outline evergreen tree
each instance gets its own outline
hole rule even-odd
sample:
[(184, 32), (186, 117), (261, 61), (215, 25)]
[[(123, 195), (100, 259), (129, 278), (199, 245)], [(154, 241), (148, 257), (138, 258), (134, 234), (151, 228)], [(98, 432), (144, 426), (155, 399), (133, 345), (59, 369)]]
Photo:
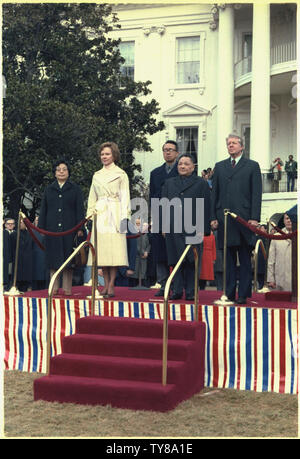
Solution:
[(3, 186), (5, 205), (11, 215), (15, 216), (22, 205), (25, 196), (30, 197), (33, 205), (32, 214), (38, 209), (45, 186), (53, 180), (52, 164), (59, 158), (64, 158), (70, 162), (72, 171), (72, 180), (80, 185), (87, 196), (93, 173), (99, 168), (98, 147), (102, 142), (110, 140), (117, 142), (121, 152), (121, 165), (128, 173), (132, 189), (139, 178), (140, 166), (134, 163), (133, 150), (151, 151), (147, 136), (162, 130), (164, 125), (156, 120), (159, 109), (157, 102), (149, 98), (151, 82), (136, 82), (122, 75), (120, 69), (123, 62), (118, 46), (119, 40), (109, 39), (108, 32), (119, 26), (111, 5), (101, 4), (50, 4), (3, 4), (3, 71), (7, 85), (6, 96), (3, 102), (3, 173), (4, 181)]

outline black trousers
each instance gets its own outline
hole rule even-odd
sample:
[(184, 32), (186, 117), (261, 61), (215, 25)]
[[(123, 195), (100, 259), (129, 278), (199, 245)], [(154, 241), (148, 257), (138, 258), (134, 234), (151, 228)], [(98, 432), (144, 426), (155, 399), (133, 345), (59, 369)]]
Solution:
[[(252, 293), (252, 276), (251, 255), (253, 247), (249, 246), (244, 242), (240, 246), (228, 247), (227, 246), (226, 268), (226, 294), (229, 300), (235, 300), (236, 291), (237, 285), (237, 280), (239, 280), (238, 287), (238, 297), (242, 297), (244, 298), (251, 297)], [(239, 258), (239, 271), (237, 265), (237, 255)]]

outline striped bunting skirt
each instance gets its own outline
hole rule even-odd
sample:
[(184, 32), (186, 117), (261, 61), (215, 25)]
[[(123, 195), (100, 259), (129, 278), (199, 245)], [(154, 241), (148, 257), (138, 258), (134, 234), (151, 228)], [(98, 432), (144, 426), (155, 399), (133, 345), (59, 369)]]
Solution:
[[(206, 323), (206, 344), (205, 387), (230, 388), (261, 392), (265, 391), (281, 393), (298, 394), (298, 310), (273, 308), (275, 309), (202, 305), (199, 308), (199, 320)], [(5, 369), (46, 373), (47, 336), (47, 310), (48, 298), (28, 298), (4, 296), (4, 359)], [(89, 300), (53, 299), (52, 339), (52, 356), (61, 353), (62, 337), (75, 333), (76, 319), (90, 314), (91, 305)], [(159, 319), (163, 319), (163, 305), (159, 303), (147, 303), (112, 301), (96, 301), (95, 314), (108, 316)], [(169, 304), (169, 320), (194, 321), (194, 305), (182, 304)]]

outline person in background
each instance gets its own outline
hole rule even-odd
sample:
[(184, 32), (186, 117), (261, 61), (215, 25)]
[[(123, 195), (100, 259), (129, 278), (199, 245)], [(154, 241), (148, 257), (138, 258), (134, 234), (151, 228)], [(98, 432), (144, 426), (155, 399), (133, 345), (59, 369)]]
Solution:
[[(3, 255), (2, 259), (3, 273), (2, 284), (3, 282), (3, 291), (8, 291), (10, 287), (10, 282), (9, 269), (11, 273), (12, 263), (12, 249), (11, 244), (10, 235), (8, 231), (4, 225), (2, 234), (3, 236)], [(5, 221), (4, 224), (5, 226)]]
[[(162, 147), (164, 163), (160, 166), (151, 171), (150, 178), (150, 191), (149, 198), (151, 207), (151, 200), (156, 198), (161, 199), (162, 188), (165, 182), (171, 178), (178, 175), (177, 164), (177, 160), (179, 155), (177, 142), (171, 140), (167, 140)], [(169, 269), (167, 259), (166, 243), (162, 234), (152, 233), (151, 237), (152, 257), (153, 262), (156, 268), (156, 280), (160, 285), (160, 289), (155, 294), (155, 296), (163, 296), (166, 282), (169, 276)], [(155, 222), (154, 220), (157, 216), (152, 215), (152, 227)]]
[(199, 286), (201, 290), (205, 289), (207, 281), (214, 281), (215, 278), (214, 273), (214, 265), (216, 258), (216, 249), (215, 238), (212, 230), (210, 235), (204, 236), (203, 241), (203, 249), (201, 266), (199, 282)]
[(140, 281), (143, 285), (147, 274), (147, 270), (148, 256), (151, 248), (147, 232), (148, 232), (148, 226), (145, 222), (141, 227), (141, 223), (140, 219), (137, 219), (135, 224), (137, 229), (141, 234), (137, 239), (137, 250), (135, 262), (135, 267), (134, 272), (132, 277)]
[(279, 182), (281, 179), (282, 173), (282, 169), (283, 163), (279, 156), (276, 158), (275, 158), (271, 166), (271, 170), (273, 173), (273, 192), (278, 192), (279, 190)]
[[(292, 268), (291, 264), (292, 252), (292, 243), (291, 239), (278, 240), (272, 239), (270, 244), (268, 260), (267, 279), (268, 287), (278, 290), (291, 291), (292, 285)], [(285, 213), (283, 218), (284, 224), (284, 228), (281, 230), (285, 233), (292, 233), (292, 223), (290, 217)]]
[(133, 234), (128, 227), (127, 232), (126, 239), (128, 259), (128, 266), (123, 266), (118, 268), (117, 275), (115, 283), (116, 286), (131, 287), (135, 286), (136, 282), (133, 278), (135, 268), (137, 249), (137, 238), (131, 237)]
[[(84, 218), (84, 207), (82, 191), (78, 185), (70, 181), (70, 167), (67, 161), (60, 159), (54, 164), (53, 169), (55, 177), (55, 181), (46, 188), (42, 200), (39, 216), (38, 227), (48, 231), (57, 233), (68, 231), (80, 223)], [(73, 252), (75, 233), (62, 236), (45, 236), (45, 246), (46, 266), (50, 271), (50, 279)], [(71, 267), (64, 269), (62, 276), (62, 287), (64, 295), (71, 295), (73, 270)], [(56, 279), (53, 291), (54, 295), (58, 293), (59, 283), (59, 279)], [(81, 237), (83, 234), (83, 230), (78, 230), (77, 235)]]
[(5, 218), (4, 227), (9, 233), (11, 233), (15, 231), (15, 220), (12, 218)]
[[(49, 273), (47, 273), (45, 251), (43, 250), (34, 242), (33, 245), (33, 249), (32, 253), (33, 261), (32, 285), (32, 290), (42, 290), (46, 288)], [(39, 232), (35, 231), (34, 233), (36, 238), (40, 241), (43, 246), (44, 244), (45, 236)], [(34, 226), (38, 227), (39, 216), (36, 216), (33, 222)]]
[(289, 158), (287, 162), (286, 160), (285, 166), (285, 170), (287, 174), (287, 191), (294, 191), (295, 182), (297, 175), (297, 162), (293, 159), (293, 155), (289, 155)]

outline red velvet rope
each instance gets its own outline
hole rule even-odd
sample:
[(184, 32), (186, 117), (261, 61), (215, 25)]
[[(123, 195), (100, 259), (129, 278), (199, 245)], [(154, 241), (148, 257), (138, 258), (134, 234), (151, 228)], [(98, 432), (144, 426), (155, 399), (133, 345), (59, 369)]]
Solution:
[(297, 230), (291, 233), (284, 233), (280, 235), (273, 235), (265, 232), (254, 226), (250, 224), (239, 216), (234, 217), (233, 215), (229, 213), (229, 214), (232, 218), (236, 218), (237, 221), (245, 226), (253, 232), (260, 235), (265, 238), (269, 239), (282, 240), (291, 239), (297, 236)]
[[(33, 230), (38, 232), (44, 235), (51, 236), (55, 236), (55, 237), (68, 235), (76, 231), (86, 223), (89, 219), (85, 219), (83, 220), (74, 227), (72, 229), (62, 232), (55, 233), (44, 230), (33, 225), (27, 217), (26, 216), (23, 220), (23, 221), (27, 228), (29, 232), (29, 233), (34, 240), (37, 245), (43, 250), (45, 250), (45, 249), (44, 245), (40, 242), (34, 233)], [(126, 235), (127, 239), (137, 238), (146, 233), (138, 233), (135, 235)], [(86, 240), (90, 242), (91, 236), (91, 232), (89, 232), (89, 233)]]
[(23, 220), (28, 229), (29, 228), (30, 228), (44, 235), (58, 237), (68, 235), (76, 231), (85, 224), (88, 220), (89, 219), (85, 219), (80, 222), (74, 227), (66, 231), (62, 232), (50, 232), (45, 230), (41, 228), (39, 228), (33, 225), (28, 218), (23, 219)]

